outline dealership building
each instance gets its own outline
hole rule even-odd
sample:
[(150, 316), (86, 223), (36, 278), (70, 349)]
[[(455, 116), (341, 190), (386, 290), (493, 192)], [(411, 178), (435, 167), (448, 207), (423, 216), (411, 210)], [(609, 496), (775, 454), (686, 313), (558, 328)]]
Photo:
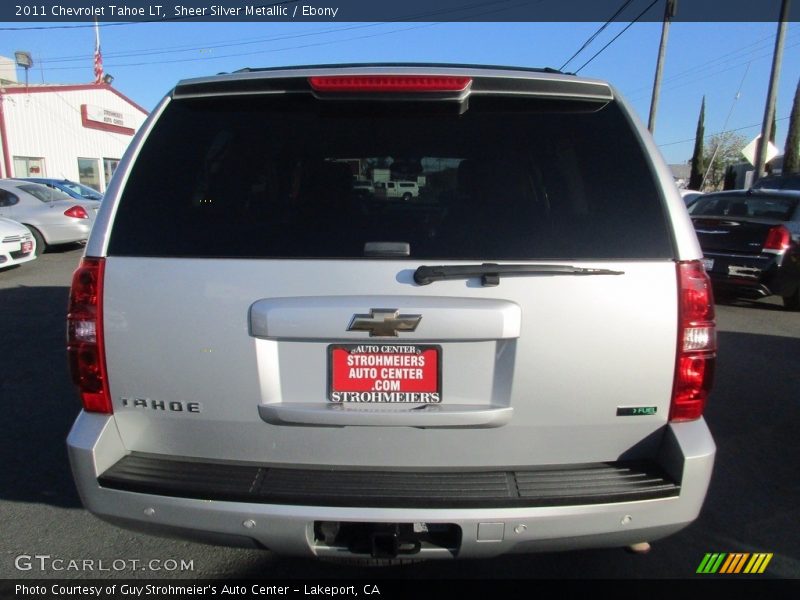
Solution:
[(62, 178), (80, 182), (104, 193), (114, 171), (133, 136), (142, 125), (147, 115), (147, 111), (112, 87), (109, 83), (65, 85), (26, 84), (17, 80), (15, 60), (0, 57), (0, 177), (39, 177)]

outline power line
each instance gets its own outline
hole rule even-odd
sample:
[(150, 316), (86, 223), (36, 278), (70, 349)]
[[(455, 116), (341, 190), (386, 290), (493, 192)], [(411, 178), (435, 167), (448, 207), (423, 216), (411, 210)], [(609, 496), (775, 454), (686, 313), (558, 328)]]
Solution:
[[(717, 70), (687, 81), (670, 86), (666, 86), (664, 89), (672, 91), (678, 89), (691, 85), (700, 81), (704, 81), (711, 77), (733, 70), (737, 69), (743, 65), (766, 58), (771, 58), (772, 54), (768, 53), (760, 56), (748, 58), (746, 62), (738, 63), (726, 68)], [(628, 100), (643, 96), (641, 92), (632, 96), (625, 95)], [(797, 43), (785, 46), (789, 48), (800, 46), (800, 40)]]
[(660, 0), (652, 0), (654, 1), (649, 5), (632, 21), (610, 41), (593, 56), (573, 73), (577, 74), (585, 67), (604, 51), (626, 31), (656, 4)]
[[(690, 76), (699, 71), (713, 68), (714, 64), (718, 62), (725, 62), (724, 59), (730, 56), (739, 54), (747, 51), (747, 49), (753, 46), (762, 46), (763, 41), (769, 41), (765, 48), (759, 48), (749, 51), (750, 56), (747, 60), (752, 60), (752, 55), (757, 51), (771, 47), (774, 34), (759, 39), (738, 49), (728, 52), (710, 60), (699, 64), (665, 78), (665, 83), (688, 76)], [(626, 92), (626, 97), (631, 97), (641, 92), (650, 91), (650, 86), (643, 86)], [(728, 60), (736, 60), (742, 57), (737, 57)], [(744, 63), (737, 63), (737, 65)]]
[[(684, 71), (681, 77), (674, 76), (666, 79), (666, 81), (675, 81), (693, 75), (698, 75), (695, 77), (673, 85), (665, 86), (664, 89), (671, 90), (678, 89), (713, 76), (738, 68), (743, 65), (772, 56), (771, 50), (765, 54), (755, 56), (755, 50), (748, 56), (744, 56), (743, 62), (738, 62), (725, 68), (721, 68), (717, 65), (708, 64), (708, 66), (699, 65), (697, 68)], [(630, 99), (642, 97), (644, 93), (644, 88), (637, 88), (637, 92), (625, 93), (626, 98)], [(796, 43), (787, 45), (787, 48), (795, 47), (800, 45), (800, 40)]]
[[(335, 40), (331, 40), (285, 47), (260, 50), (241, 53), (236, 53), (213, 56), (142, 62), (109, 64), (107, 68), (116, 69), (122, 67), (149, 66), (155, 64), (172, 64), (188, 62), (207, 61), (258, 55), (291, 50), (302, 49), (371, 38), (441, 25), (447, 22), (436, 22), (404, 28)], [(55, 67), (50, 70), (57, 70), (74, 69), (78, 67)]]
[(598, 29), (594, 32), (572, 56), (558, 69), (562, 72), (566, 66), (588, 46), (594, 41), (599, 34), (607, 28), (609, 24), (615, 20), (631, 3), (634, 0), (626, 0), (614, 14)]
[[(379, 22), (353, 26), (327, 29), (297, 34), (253, 38), (243, 41), (208, 44), (201, 46), (190, 46), (186, 45), (148, 49), (133, 51), (104, 53), (104, 58), (126, 58), (132, 56), (146, 56), (175, 53), (199, 51), (255, 44), (288, 39), (293, 39), (325, 34), (379, 26), (386, 24)], [(92, 58), (92, 54), (70, 56), (39, 60), (39, 63), (49, 64), (54, 63), (73, 62), (84, 61)]]
[[(727, 127), (731, 116), (735, 107), (736, 103), (740, 97), (742, 88), (750, 68), (751, 63), (748, 63), (736, 93), (732, 101), (729, 111), (723, 124), (723, 130)], [(709, 162), (709, 166), (700, 183), (699, 189), (703, 189), (706, 181), (712, 169), (714, 161), (720, 149), (720, 145), (718, 142), (715, 147)]]
[[(495, 0), (487, 2), (479, 2), (465, 6), (461, 6), (455, 9), (443, 9), (403, 16), (388, 21), (356, 25), (345, 27), (331, 28), (319, 31), (279, 36), (271, 36), (214, 45), (194, 46), (177, 46), (147, 49), (140, 51), (113, 53), (104, 54), (105, 58), (117, 58), (121, 57), (150, 55), (170, 52), (193, 51), (237, 46), (277, 40), (301, 38), (329, 33), (374, 27), (393, 23), (411, 21), (457, 12), (499, 4), (506, 4), (515, 0)], [(81, 61), (94, 55), (73, 55), (75, 56), (59, 57), (44, 60), (45, 63)], [(530, 4), (531, 0), (505, 8), (504, 10)], [(490, 13), (481, 13), (477, 16)], [(543, 0), (535, 0), (539, 3)]]
[[(761, 123), (757, 123), (755, 124), (741, 127), (727, 130), (721, 131), (704, 136), (704, 140), (715, 136), (734, 132), (761, 126)], [(693, 142), (696, 138), (690, 138), (688, 139), (660, 144), (658, 144), (658, 148), (675, 145), (689, 142)], [(787, 120), (791, 117), (787, 116), (787, 117), (776, 119), (776, 121), (782, 121)]]
[[(105, 66), (111, 69), (115, 69), (123, 67), (146, 66), (154, 64), (171, 64), (189, 62), (206, 61), (257, 55), (292, 50), (302, 49), (371, 38), (441, 25), (446, 25), (448, 21), (440, 21), (387, 31), (378, 32), (373, 34), (350, 37), (342, 39), (324, 41), (284, 47), (237, 53), (233, 53), (215, 56), (208, 56), (167, 60), (109, 64)], [(462, 20), (509, 10), (530, 4), (530, 0), (510, 5), (461, 17), (453, 21)], [(491, 2), (476, 3), (468, 7), (462, 7), (458, 10), (503, 4), (508, 4), (509, 0), (498, 0)], [(69, 66), (71, 67), (50, 67), (50, 70), (73, 70), (80, 67)], [(436, 11), (436, 13), (429, 13), (420, 16), (429, 16), (440, 13), (454, 11)], [(305, 34), (306, 37), (315, 34)]]

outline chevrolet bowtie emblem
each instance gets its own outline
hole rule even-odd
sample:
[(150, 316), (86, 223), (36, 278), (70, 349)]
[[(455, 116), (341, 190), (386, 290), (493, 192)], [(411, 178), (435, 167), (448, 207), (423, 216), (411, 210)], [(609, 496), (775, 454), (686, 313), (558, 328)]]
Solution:
[(406, 332), (414, 332), (422, 318), (422, 315), (401, 315), (397, 309), (370, 309), (370, 314), (355, 314), (352, 319), (346, 331), (369, 331), (370, 337), (377, 336), (388, 336), (397, 337), (399, 331)]

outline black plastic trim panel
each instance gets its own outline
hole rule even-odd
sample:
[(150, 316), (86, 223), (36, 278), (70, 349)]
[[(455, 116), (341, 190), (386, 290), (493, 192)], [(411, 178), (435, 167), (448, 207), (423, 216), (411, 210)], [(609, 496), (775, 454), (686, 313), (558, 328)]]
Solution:
[(172, 460), (134, 454), (124, 457), (97, 479), (102, 487), (139, 493), (208, 500), (276, 504), (348, 507), (452, 508), (544, 507), (627, 502), (679, 496), (680, 485), (670, 479), (657, 465), (647, 462), (601, 463), (495, 471), (381, 471), (272, 468), (264, 466)]

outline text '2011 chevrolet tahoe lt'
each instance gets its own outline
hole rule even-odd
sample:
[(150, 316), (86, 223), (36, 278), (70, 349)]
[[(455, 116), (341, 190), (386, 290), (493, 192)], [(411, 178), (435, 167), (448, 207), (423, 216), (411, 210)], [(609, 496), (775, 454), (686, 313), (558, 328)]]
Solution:
[[(69, 357), (84, 406), (67, 440), (74, 474), (84, 504), (95, 515), (124, 527), (304, 556), (380, 559), (471, 558), (542, 550), (634, 545), (672, 534), (697, 518), (709, 483), (716, 448), (702, 415), (713, 376), (716, 349), (713, 301), (692, 224), (652, 139), (611, 85), (544, 70), (432, 65), (359, 65), (253, 70), (180, 82), (163, 100), (134, 139), (113, 180), (72, 285), (69, 315)], [(355, 190), (354, 182), (412, 182), (419, 193), (406, 199)]]

